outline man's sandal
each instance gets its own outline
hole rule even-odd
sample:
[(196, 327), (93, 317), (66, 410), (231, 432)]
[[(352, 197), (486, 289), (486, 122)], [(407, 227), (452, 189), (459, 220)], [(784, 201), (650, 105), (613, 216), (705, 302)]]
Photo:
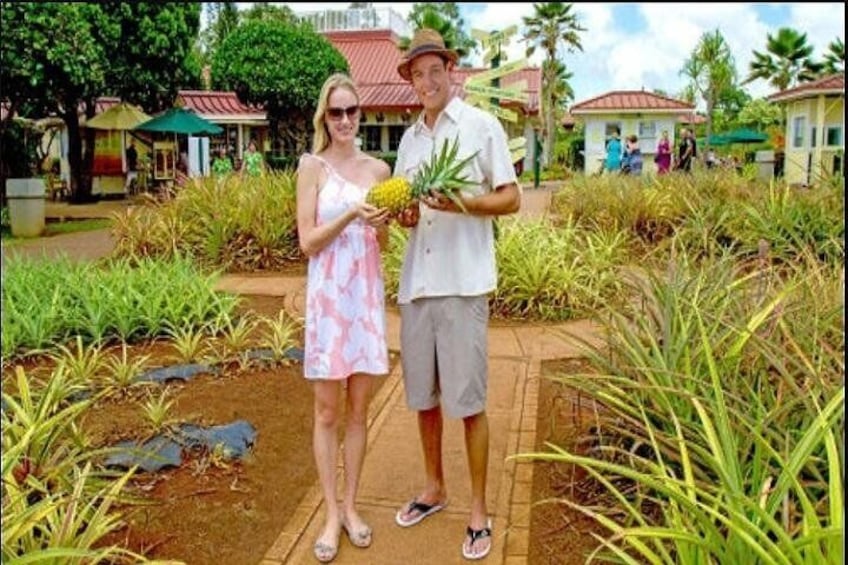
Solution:
[[(491, 550), (493, 544), (491, 520), (488, 520), (487, 526), (479, 530), (475, 530), (468, 526), (466, 530), (466, 539), (470, 542), (466, 545), (463, 541), (462, 550), (462, 554), (465, 559), (470, 560), (479, 560), (485, 558)], [(489, 537), (489, 543), (483, 551), (478, 553), (473, 553), (473, 547), (476, 542)]]
[[(413, 499), (396, 513), (396, 523), (402, 527), (410, 527), (417, 524), (427, 517), (441, 510), (447, 506), (447, 501), (438, 502), (431, 505), (426, 504)], [(403, 518), (403, 515), (409, 515), (415, 513), (411, 518)]]

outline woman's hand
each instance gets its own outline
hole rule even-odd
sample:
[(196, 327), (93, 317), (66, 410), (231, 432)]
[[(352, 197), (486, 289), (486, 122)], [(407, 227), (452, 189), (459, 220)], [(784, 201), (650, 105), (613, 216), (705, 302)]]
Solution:
[(376, 227), (385, 224), (389, 219), (389, 213), (387, 208), (378, 208), (364, 202), (360, 202), (352, 207), (353, 214), (364, 222), (372, 227)]

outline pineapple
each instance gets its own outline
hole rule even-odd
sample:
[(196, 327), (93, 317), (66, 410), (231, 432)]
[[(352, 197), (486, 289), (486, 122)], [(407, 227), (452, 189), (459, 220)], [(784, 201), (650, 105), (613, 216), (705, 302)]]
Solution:
[(429, 161), (423, 164), (416, 173), (411, 183), (402, 177), (395, 176), (372, 187), (366, 197), (366, 202), (380, 208), (387, 208), (393, 215), (406, 208), (410, 203), (429, 191), (444, 194), (465, 212), (466, 211), (457, 194), (464, 187), (475, 184), (459, 174), (463, 168), (477, 153), (457, 162), (458, 141), (456, 137), (452, 144), (445, 140), (438, 155), (434, 149)]

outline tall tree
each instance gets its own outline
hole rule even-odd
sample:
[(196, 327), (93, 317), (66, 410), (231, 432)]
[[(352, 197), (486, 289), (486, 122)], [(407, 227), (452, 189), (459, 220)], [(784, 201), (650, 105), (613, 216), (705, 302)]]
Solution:
[[(460, 63), (465, 64), (465, 60), (476, 48), (476, 41), (466, 32), (464, 19), (460, 15), (458, 4), (453, 2), (437, 2), (433, 3), (415, 3), (406, 19), (414, 29), (427, 28), (433, 29), (440, 33), (448, 47), (456, 50), (460, 57)], [(407, 50), (411, 37), (401, 37), (399, 41), (399, 49)]]
[(306, 148), (316, 101), (323, 83), (333, 72), (348, 72), (348, 61), (327, 39), (315, 32), (309, 23), (293, 24), (270, 19), (245, 20), (216, 51), (212, 66), (213, 84), (216, 88), (235, 91), (242, 102), (263, 107), (267, 113), (275, 152), (279, 151), (281, 137), (285, 151), (295, 154), (302, 153)]
[(841, 72), (844, 73), (844, 67), (845, 51), (843, 39), (837, 37), (837, 38), (830, 42), (824, 56), (823, 71), (828, 74), (832, 74)]
[(108, 64), (108, 47), (120, 33), (120, 27), (106, 18), (100, 6), (92, 3), (18, 3), (2, 2), (3, 24), (0, 28), (0, 50), (3, 54), (2, 75), (3, 97), (8, 99), (13, 111), (28, 104), (34, 117), (52, 114), (59, 116), (67, 126), (72, 197), (79, 200), (90, 194), (90, 183), (83, 182), (82, 143), (79, 115), (81, 107), (87, 116), (94, 116), (96, 97), (105, 89)]
[(108, 19), (120, 25), (121, 33), (116, 43), (110, 46), (109, 64), (106, 71), (107, 93), (119, 96), (123, 100), (139, 105), (150, 114), (171, 107), (180, 88), (195, 88), (200, 86), (201, 72), (200, 62), (192, 48), (199, 33), (201, 9), (200, 3), (106, 2), (102, 7)]
[(229, 34), (236, 29), (240, 21), (240, 15), (235, 2), (211, 2), (205, 4), (207, 26), (202, 32), (199, 39), (200, 47), (203, 57), (202, 61), (204, 65), (210, 64), (215, 51), (223, 42)]
[(269, 21), (275, 21), (279, 23), (296, 23), (300, 20), (290, 7), (284, 5), (280, 6), (260, 2), (254, 3), (252, 7), (244, 11), (242, 15), (242, 21), (247, 22), (258, 20)]
[(767, 33), (766, 52), (753, 51), (754, 59), (750, 62), (749, 73), (743, 84), (759, 79), (765, 80), (778, 90), (784, 90), (798, 83), (815, 79), (821, 70), (821, 65), (814, 62), (811, 58), (813, 47), (807, 43), (807, 35), (790, 28), (780, 28), (775, 36)]
[(712, 131), (713, 114), (717, 103), (722, 96), (733, 87), (736, 81), (736, 74), (734, 60), (729, 47), (721, 32), (717, 29), (712, 32), (708, 32), (703, 34), (691, 55), (685, 62), (681, 73), (689, 78), (694, 89), (702, 98), (706, 105), (706, 143), (709, 148), (709, 141)]
[(587, 30), (580, 25), (576, 14), (572, 12), (573, 4), (558, 2), (534, 3), (534, 16), (522, 17), (525, 26), (524, 39), (528, 42), (527, 57), (531, 56), (539, 46), (545, 51), (547, 65), (543, 64), (543, 106), (546, 132), (543, 145), (543, 162), (549, 162), (556, 132), (556, 114), (555, 93), (557, 92), (558, 68), (555, 63), (563, 51), (572, 52), (576, 49), (583, 51), (579, 33)]
[(185, 68), (199, 25), (199, 5), (195, 3), (170, 3), (166, 4), (113, 2), (101, 3), (17, 3), (3, 2), (0, 47), (3, 53), (2, 78), (3, 94), (15, 108), (27, 103), (32, 108), (33, 116), (57, 115), (64, 121), (68, 135), (68, 162), (70, 166), (72, 199), (82, 202), (91, 196), (90, 168), (93, 155), (93, 130), (86, 130), (84, 139), (80, 126), (79, 112), (83, 112), (87, 119), (95, 115), (97, 97), (108, 94), (119, 95), (132, 102), (139, 103), (149, 112), (171, 104), (178, 87), (183, 86), (191, 73)]

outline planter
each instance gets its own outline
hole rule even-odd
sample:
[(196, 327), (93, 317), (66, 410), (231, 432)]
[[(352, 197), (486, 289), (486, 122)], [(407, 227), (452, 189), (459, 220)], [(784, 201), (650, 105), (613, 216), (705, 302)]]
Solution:
[(12, 178), (6, 180), (6, 192), (9, 214), (11, 233), (13, 237), (39, 237), (45, 230), (45, 202), (46, 188), (43, 178)]

